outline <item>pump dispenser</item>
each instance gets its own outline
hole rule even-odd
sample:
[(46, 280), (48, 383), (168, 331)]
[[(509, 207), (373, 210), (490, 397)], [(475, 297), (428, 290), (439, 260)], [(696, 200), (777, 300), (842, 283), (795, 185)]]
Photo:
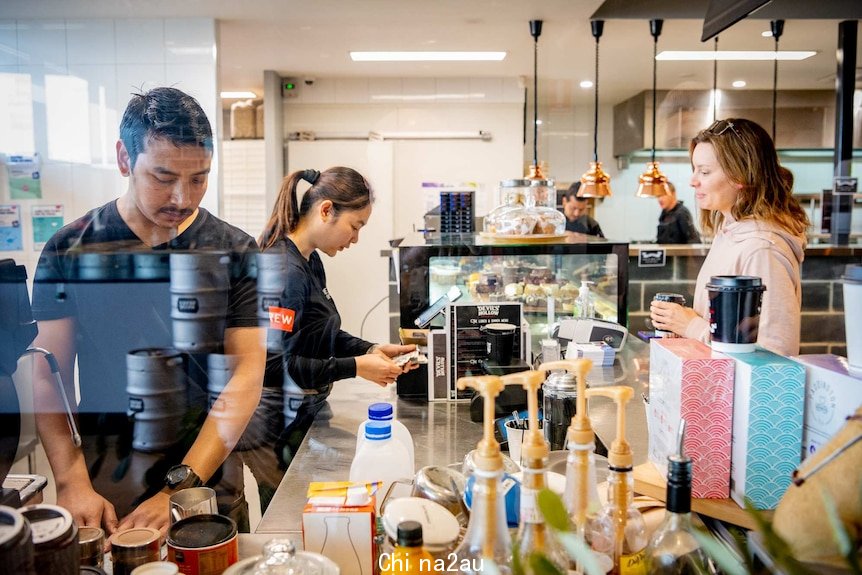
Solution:
[(617, 405), (617, 418), (616, 435), (609, 450), (608, 502), (586, 529), (587, 541), (594, 551), (611, 557), (613, 561), (612, 574), (646, 574), (644, 553), (647, 542), (645, 522), (639, 510), (633, 506), (633, 479), (632, 470), (633, 458), (631, 448), (626, 439), (626, 405), (633, 396), (633, 389), (628, 386), (610, 386), (586, 390), (587, 397), (603, 396), (611, 398)]
[(583, 278), (579, 288), (579, 294), (576, 300), (578, 316), (580, 318), (593, 318), (595, 315), (594, 302), (589, 286), (596, 284)]
[(547, 466), (550, 449), (538, 425), (538, 390), (544, 381), (545, 375), (543, 371), (525, 371), (502, 377), (506, 385), (519, 384), (526, 390), (528, 410), (529, 429), (524, 438), (521, 447), (521, 459), (523, 474), (520, 496), (520, 523), (517, 537), (518, 541), (518, 551), (522, 565), (528, 566), (527, 559), (531, 553), (541, 552), (552, 562), (563, 570), (568, 564), (567, 555), (556, 539), (551, 533), (538, 506), (538, 493), (547, 486)]
[(504, 380), (497, 376), (474, 376), (458, 378), (457, 386), (460, 391), (470, 387), (476, 390), (483, 398), (484, 419), (483, 424), (483, 439), (479, 441), (474, 456), (475, 469), (473, 473), (475, 480), (472, 497), (472, 507), (467, 530), (461, 543), (455, 551), (461, 573), (483, 573), (485, 561), (494, 561), (502, 575), (510, 575), (512, 557), (511, 538), (507, 526), (505, 506), (505, 495), (502, 489), (503, 461), (499, 444), (494, 437), (494, 401), (504, 388)]

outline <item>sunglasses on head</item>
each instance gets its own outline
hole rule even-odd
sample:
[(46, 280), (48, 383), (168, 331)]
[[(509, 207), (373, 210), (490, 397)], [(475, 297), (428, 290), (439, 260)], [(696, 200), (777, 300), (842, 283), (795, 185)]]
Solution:
[(715, 136), (719, 136), (730, 130), (739, 137), (740, 135), (732, 122), (727, 120), (717, 120), (707, 128), (703, 132)]

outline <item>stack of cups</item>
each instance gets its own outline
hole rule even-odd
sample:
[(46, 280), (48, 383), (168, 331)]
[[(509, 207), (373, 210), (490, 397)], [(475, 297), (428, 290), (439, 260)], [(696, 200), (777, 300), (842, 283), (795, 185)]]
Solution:
[(843, 287), (847, 355), (850, 372), (857, 376), (862, 376), (862, 264), (851, 264), (846, 266)]
[(757, 340), (762, 297), (765, 290), (761, 278), (752, 276), (712, 276), (706, 287), (708, 291), (710, 316), (711, 348), (717, 351), (733, 353), (748, 353), (754, 351)]

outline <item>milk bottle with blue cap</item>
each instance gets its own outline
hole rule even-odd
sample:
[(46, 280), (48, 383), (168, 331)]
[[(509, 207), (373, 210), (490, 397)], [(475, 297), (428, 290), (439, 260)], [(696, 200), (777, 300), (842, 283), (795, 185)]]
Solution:
[(380, 402), (369, 405), (368, 410), (368, 419), (360, 424), (357, 433), (357, 438), (356, 453), (358, 453), (362, 445), (365, 441), (365, 428), (368, 423), (374, 421), (381, 421), (388, 422), (391, 426), (391, 431), (393, 439), (404, 446), (408, 453), (410, 464), (410, 473), (407, 477), (412, 477), (414, 473), (415, 463), (415, 455), (414, 446), (411, 434), (404, 424), (394, 418), (394, 410), (393, 405), (387, 402)]
[(350, 482), (372, 482), (379, 481), (383, 482), (381, 493), (385, 493), (391, 483), (399, 479), (407, 479), (413, 477), (413, 464), (405, 447), (392, 437), (392, 427), (389, 421), (368, 421), (364, 427), (365, 440), (359, 448), (351, 465), (349, 476)]

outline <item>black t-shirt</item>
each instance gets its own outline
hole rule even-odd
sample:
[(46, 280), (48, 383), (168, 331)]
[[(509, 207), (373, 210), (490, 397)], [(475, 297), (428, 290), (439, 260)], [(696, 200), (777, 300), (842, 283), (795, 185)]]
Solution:
[(588, 215), (584, 214), (573, 220), (566, 219), (566, 231), (575, 232), (593, 236), (604, 237), (603, 233), (597, 221)]
[[(219, 219), (201, 208), (194, 222), (180, 235), (168, 242), (151, 248), (138, 238), (121, 217), (115, 200), (93, 210), (60, 230), (45, 244), (35, 275), (33, 293), (33, 316), (38, 321), (73, 317), (76, 325), (75, 336), (81, 397), (79, 413), (125, 413), (128, 408), (126, 354), (134, 349), (173, 346), (170, 282), (164, 271), (171, 251), (227, 252), (232, 260), (224, 328), (258, 327), (256, 287), (251, 264), (258, 247), (251, 236)], [(145, 256), (139, 261), (151, 262), (162, 257), (161, 266), (136, 268), (138, 255)], [(200, 372), (205, 373), (205, 358), (201, 358)], [(197, 379), (196, 383), (205, 387), (205, 380)]]
[[(281, 311), (269, 310), (287, 319), (276, 321), (282, 333), (283, 354), (268, 352), (266, 386), (280, 385), (283, 380), (286, 391), (298, 388), (306, 392), (315, 392), (320, 396), (327, 396), (334, 381), (356, 376), (355, 356), (365, 354), (373, 344), (360, 338), (355, 337), (341, 329), (341, 319), (335, 303), (327, 290), (324, 266), (316, 250), (306, 260), (291, 239), (283, 239), (266, 251), (282, 253), (286, 259), (285, 286), (280, 302)], [(275, 329), (271, 320), (269, 329)]]
[(678, 201), (674, 207), (670, 210), (662, 210), (657, 228), (657, 243), (662, 244), (675, 244), (700, 243), (700, 237), (694, 225), (691, 214), (688, 209), (684, 206), (682, 201)]

